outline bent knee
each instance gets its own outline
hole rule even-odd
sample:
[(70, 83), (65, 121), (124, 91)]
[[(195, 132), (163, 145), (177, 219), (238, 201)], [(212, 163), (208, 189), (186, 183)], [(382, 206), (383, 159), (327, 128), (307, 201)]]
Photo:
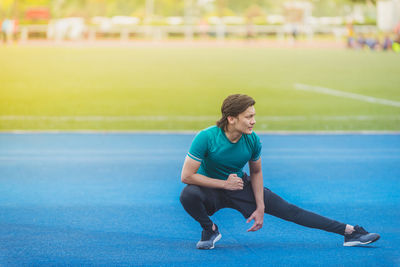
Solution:
[(201, 201), (203, 195), (199, 186), (193, 185), (187, 185), (182, 191), (180, 197), (180, 201), (182, 204), (189, 203), (195, 201)]

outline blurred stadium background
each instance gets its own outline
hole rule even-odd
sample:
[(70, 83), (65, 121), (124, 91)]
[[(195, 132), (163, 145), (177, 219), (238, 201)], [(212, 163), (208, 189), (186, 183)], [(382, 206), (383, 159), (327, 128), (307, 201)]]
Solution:
[(400, 131), (399, 57), (400, 43), (400, 0), (369, 1), (355, 0), (302, 1), (238, 0), (135, 0), (131, 1), (113, 0), (0, 0), (0, 17), (2, 32), (0, 51), (0, 130), (198, 130), (211, 124), (218, 118), (221, 101), (230, 93), (247, 93), (257, 100), (257, 131)]
[[(0, 266), (202, 266), (221, 265), (286, 266), (399, 266), (400, 170), (400, 39), (400, 0), (311, 0), (307, 1), (233, 0), (0, 0)], [(256, 130), (263, 143), (263, 170), (267, 186), (289, 201), (327, 216), (354, 224), (358, 223), (382, 235), (381, 241), (368, 249), (346, 249), (328, 233), (307, 229), (269, 217), (265, 219), (264, 233), (255, 235), (244, 232), (248, 227), (235, 211), (225, 210), (214, 217), (224, 237), (210, 258), (193, 250), (201, 230), (179, 204), (179, 194), (184, 185), (179, 182), (181, 167), (195, 131), (212, 125), (218, 119), (223, 98), (232, 93), (244, 93), (256, 98)]]
[(0, 3), (0, 18), (3, 22), (2, 29), (5, 37), (23, 42), (38, 40), (53, 40), (57, 41), (68, 40), (113, 40), (118, 39), (122, 41), (137, 40), (171, 40), (183, 38), (187, 40), (213, 40), (256, 38), (272, 38), (280, 40), (287, 38), (305, 38), (309, 40), (320, 37), (333, 37), (337, 41), (347, 35), (363, 35), (363, 38), (371, 42), (378, 38), (383, 38), (382, 34), (389, 34), (393, 40), (399, 32), (400, 0), (331, 0), (289, 1), (253, 0), (247, 1), (231, 0), (113, 0), (3, 0)]

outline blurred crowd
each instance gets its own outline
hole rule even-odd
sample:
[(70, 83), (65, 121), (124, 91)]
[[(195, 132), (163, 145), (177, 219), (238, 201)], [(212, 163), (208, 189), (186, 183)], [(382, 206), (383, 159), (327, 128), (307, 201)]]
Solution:
[(6, 43), (10, 42), (16, 39), (16, 35), (18, 31), (18, 20), (12, 19), (4, 19), (1, 23), (1, 39)]
[(360, 33), (356, 35), (354, 32), (354, 28), (352, 24), (347, 24), (347, 47), (351, 49), (359, 49), (377, 51), (375, 50), (388, 51), (393, 51), (400, 54), (400, 21), (394, 29), (392, 33), (386, 33), (385, 35), (381, 36), (377, 34), (366, 34)]

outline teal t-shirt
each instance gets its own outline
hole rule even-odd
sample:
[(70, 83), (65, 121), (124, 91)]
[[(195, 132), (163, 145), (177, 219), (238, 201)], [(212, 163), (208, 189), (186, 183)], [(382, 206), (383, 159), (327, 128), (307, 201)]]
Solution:
[(226, 136), (224, 131), (220, 128), (216, 126), (212, 126), (199, 132), (195, 137), (189, 150), (188, 155), (191, 158), (197, 161), (202, 162), (197, 173), (204, 175), (211, 178), (226, 180), (230, 174), (235, 173), (240, 177), (243, 177), (243, 168), (248, 161), (256, 161), (260, 158), (261, 150), (261, 144), (260, 139), (254, 131), (250, 134), (243, 134), (237, 143), (232, 143)]

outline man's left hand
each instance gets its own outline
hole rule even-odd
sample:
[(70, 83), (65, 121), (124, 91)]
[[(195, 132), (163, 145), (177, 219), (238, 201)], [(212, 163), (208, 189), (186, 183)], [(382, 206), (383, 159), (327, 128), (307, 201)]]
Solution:
[(254, 223), (252, 227), (247, 230), (247, 232), (253, 231), (253, 232), (258, 230), (262, 228), (263, 224), (264, 210), (262, 209), (256, 209), (252, 214), (247, 220), (247, 223), (251, 222), (254, 218)]

